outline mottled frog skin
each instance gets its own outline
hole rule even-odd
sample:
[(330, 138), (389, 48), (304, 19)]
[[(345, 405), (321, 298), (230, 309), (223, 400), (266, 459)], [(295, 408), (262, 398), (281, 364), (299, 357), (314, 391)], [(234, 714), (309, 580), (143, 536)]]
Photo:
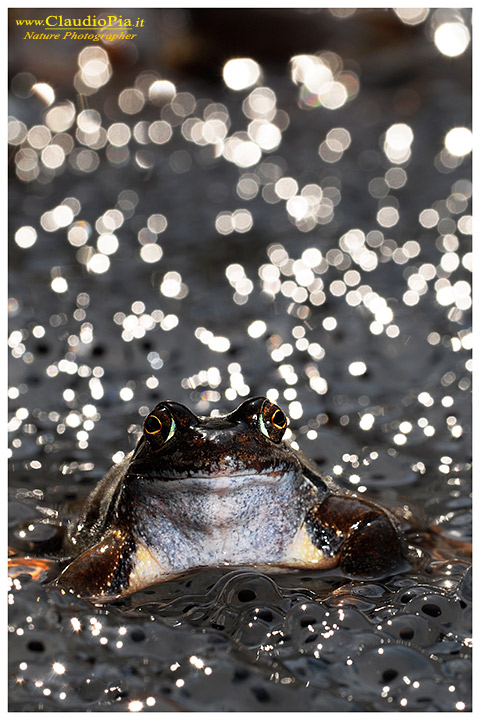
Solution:
[(87, 498), (82, 513), (68, 531), (68, 550), (75, 558), (64, 570), (56, 584), (81, 596), (106, 600), (120, 597), (195, 568), (240, 565), (316, 569), (339, 566), (349, 575), (371, 578), (389, 575), (405, 564), (405, 541), (392, 514), (378, 506), (339, 489), (332, 480), (321, 476), (312, 462), (282, 441), (288, 420), (282, 410), (263, 396), (246, 400), (235, 411), (223, 417), (199, 417), (182, 404), (168, 401), (159, 403), (145, 420), (143, 433), (135, 450), (109, 471)]

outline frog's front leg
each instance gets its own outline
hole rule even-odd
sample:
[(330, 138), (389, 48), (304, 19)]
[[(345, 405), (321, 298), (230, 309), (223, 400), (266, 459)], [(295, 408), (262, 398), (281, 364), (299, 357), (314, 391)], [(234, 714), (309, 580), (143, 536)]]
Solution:
[(102, 540), (84, 552), (67, 566), (56, 581), (55, 584), (73, 593), (83, 597), (105, 601), (114, 599), (129, 594), (166, 578), (169, 574), (167, 568), (134, 536), (119, 529), (113, 529), (104, 536)]
[(310, 509), (292, 547), (293, 555), (297, 557), (297, 566), (324, 568), (339, 565), (346, 574), (368, 578), (378, 578), (395, 572), (407, 565), (405, 559), (406, 545), (402, 534), (389, 514), (381, 508), (366, 501), (347, 495), (329, 495), (323, 501)]

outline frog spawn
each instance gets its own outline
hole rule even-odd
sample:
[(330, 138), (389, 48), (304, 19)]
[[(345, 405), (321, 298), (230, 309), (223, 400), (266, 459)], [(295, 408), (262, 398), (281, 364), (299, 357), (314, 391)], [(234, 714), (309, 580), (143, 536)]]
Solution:
[[(309, 710), (389, 710), (392, 704), (418, 711), (454, 711), (468, 691), (463, 648), (468, 641), (470, 603), (431, 585), (420, 588), (413, 579), (399, 577), (386, 584), (363, 583), (344, 586), (341, 578), (333, 572), (314, 578), (302, 573), (270, 577), (256, 571), (239, 569), (232, 571), (204, 571), (164, 585), (161, 590), (145, 590), (99, 611), (79, 599), (65, 599), (57, 589), (51, 593), (25, 578), (13, 588), (12, 622), (22, 628), (12, 662), (18, 661), (16, 688), (27, 709), (40, 703), (45, 711), (59, 709), (67, 701), (82, 710), (97, 711), (113, 706), (117, 710), (258, 711), (296, 711), (300, 687)], [(36, 609), (26, 625), (20, 618), (35, 595)], [(39, 671), (48, 663), (54, 669), (47, 680), (38, 684)], [(464, 619), (452, 637), (449, 628), (460, 612)], [(83, 648), (82, 659), (72, 664), (69, 658), (76, 647)], [(169, 648), (174, 642), (177, 651), (173, 662)], [(139, 652), (147, 660), (140, 666), (137, 660)]]

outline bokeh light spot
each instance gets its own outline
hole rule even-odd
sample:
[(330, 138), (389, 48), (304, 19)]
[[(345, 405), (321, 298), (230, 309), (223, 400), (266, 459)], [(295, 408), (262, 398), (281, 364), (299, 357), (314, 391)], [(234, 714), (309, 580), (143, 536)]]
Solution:
[(463, 127), (457, 127), (450, 130), (445, 137), (445, 147), (451, 154), (457, 157), (462, 157), (472, 152), (473, 146), (473, 136), (470, 129)]
[(87, 263), (87, 267), (88, 271), (93, 273), (100, 274), (107, 272), (110, 266), (110, 260), (108, 256), (101, 253), (97, 253), (92, 255), (92, 256)]
[(425, 21), (428, 16), (430, 8), (394, 8), (395, 12), (402, 22), (409, 25), (416, 25), (421, 23)]
[(470, 33), (467, 27), (462, 22), (447, 22), (440, 25), (436, 30), (434, 36), (434, 42), (440, 52), (449, 57), (456, 57), (462, 54), (467, 48), (470, 42)]
[(15, 234), (15, 241), (20, 248), (26, 249), (32, 246), (36, 242), (37, 238), (37, 232), (33, 227), (29, 226), (23, 226), (17, 230)]
[(256, 83), (260, 77), (260, 66), (253, 59), (247, 58), (239, 58), (230, 60), (226, 63), (223, 69), (223, 78), (225, 83), (230, 89), (238, 91), (250, 87)]

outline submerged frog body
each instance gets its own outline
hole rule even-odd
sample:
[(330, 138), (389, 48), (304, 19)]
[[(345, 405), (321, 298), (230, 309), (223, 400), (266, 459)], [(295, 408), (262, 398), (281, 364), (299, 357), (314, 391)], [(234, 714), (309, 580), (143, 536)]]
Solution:
[(322, 477), (311, 462), (282, 441), (288, 420), (281, 409), (262, 396), (246, 400), (234, 412), (222, 417), (199, 417), (183, 405), (175, 402), (162, 402), (146, 417), (143, 434), (135, 450), (107, 473), (87, 499), (82, 514), (70, 529), (68, 543), (74, 559), (61, 574), (57, 584), (75, 593), (92, 598), (109, 599), (122, 596), (195, 568), (228, 565), (246, 565), (317, 569), (339, 566), (348, 574), (371, 578), (389, 574), (404, 564), (405, 543), (393, 517), (379, 506), (340, 491), (329, 478)]

